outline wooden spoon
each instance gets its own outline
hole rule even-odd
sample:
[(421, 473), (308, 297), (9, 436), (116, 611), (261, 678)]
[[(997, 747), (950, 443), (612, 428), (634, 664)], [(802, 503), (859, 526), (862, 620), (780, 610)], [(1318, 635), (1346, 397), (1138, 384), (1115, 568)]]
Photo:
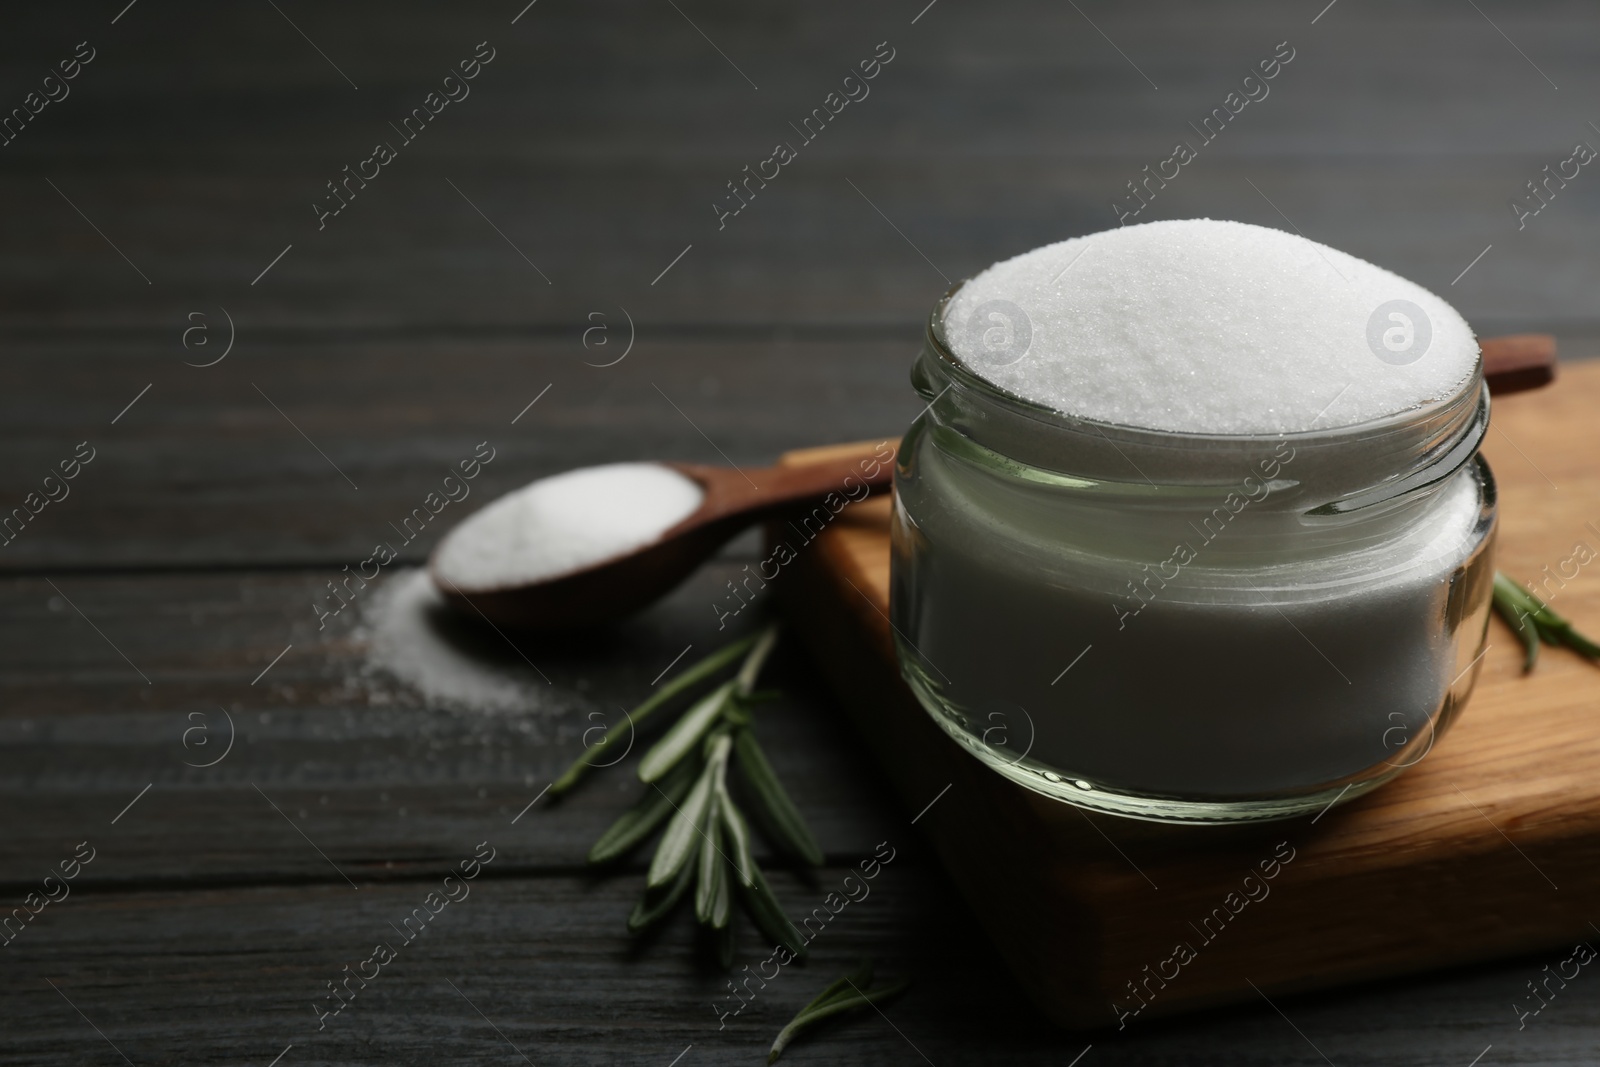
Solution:
[(897, 440), (885, 440), (844, 456), (808, 465), (748, 469), (670, 462), (662, 464), (696, 481), (705, 493), (700, 505), (693, 513), (646, 546), (549, 579), (513, 585), (462, 588), (439, 575), (437, 547), (429, 564), (435, 585), (453, 606), (497, 624), (544, 631), (577, 629), (623, 618), (659, 598), (686, 578), (724, 543), (757, 522), (800, 511), (794, 520), (813, 530), (828, 525), (844, 504), (890, 488)]
[(1482, 339), (1480, 343), (1485, 378), (1492, 394), (1498, 396), (1542, 387), (1554, 379), (1556, 368), (1556, 342), (1553, 336), (1545, 334), (1520, 334)]
[[(813, 465), (762, 468), (749, 470), (683, 463), (663, 463), (699, 483), (705, 495), (695, 512), (646, 546), (549, 579), (519, 584), (462, 588), (439, 576), (437, 548), (429, 565), (435, 584), (454, 607), (483, 616), (494, 624), (546, 631), (582, 628), (628, 616), (673, 589), (728, 540), (751, 525), (812, 503), (811, 509), (796, 520), (810, 528), (826, 526), (844, 503), (890, 487), (896, 443), (886, 440)], [(1484, 372), (1492, 393), (1500, 395), (1539, 387), (1554, 379), (1555, 341), (1550, 335), (1526, 334), (1482, 340)]]

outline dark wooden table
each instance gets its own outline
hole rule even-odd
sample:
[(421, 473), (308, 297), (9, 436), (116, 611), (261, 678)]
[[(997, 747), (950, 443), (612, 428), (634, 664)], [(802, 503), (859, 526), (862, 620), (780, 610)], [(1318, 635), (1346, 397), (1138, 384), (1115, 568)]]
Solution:
[[(481, 440), (498, 449), (478, 499), (578, 464), (646, 456), (759, 464), (786, 448), (896, 433), (920, 407), (905, 379), (923, 315), (949, 282), (1033, 245), (1114, 225), (1111, 203), (1287, 40), (1295, 58), (1140, 214), (1139, 220), (1211, 215), (1294, 229), (1404, 273), (1455, 301), (1481, 333), (1551, 330), (1570, 359), (1597, 350), (1595, 239), (1600, 180), (1585, 168), (1521, 226), (1507, 200), (1583, 142), (1600, 145), (1594, 8), (1576, 3), (1104, 3), (737, 4), (682, 0), (611, 4), (206, 4), (15, 5), (0, 35), (0, 108), (25, 108), (0, 151), (1, 506), (18, 507), (85, 440), (96, 459), (0, 551), (0, 904), (13, 909), (83, 840), (96, 851), (71, 890), (0, 951), (0, 1062), (20, 1064), (756, 1063), (787, 1016), (862, 953), (919, 980), (908, 997), (793, 1048), (793, 1063), (1590, 1064), (1600, 1034), (1599, 978), (1579, 977), (1521, 1031), (1513, 1004), (1557, 955), (1104, 1033), (1055, 1033), (1032, 1013), (793, 647), (772, 668), (791, 697), (763, 712), (760, 730), (830, 858), (813, 885), (777, 872), (776, 892), (797, 913), (885, 839), (900, 851), (873, 891), (723, 1030), (712, 1007), (723, 981), (698, 953), (687, 915), (642, 947), (622, 931), (641, 871), (597, 879), (581, 865), (586, 846), (634, 796), (627, 774), (601, 777), (560, 806), (521, 811), (579, 749), (587, 711), (635, 702), (686, 643), (707, 651), (720, 637), (711, 605), (757, 546), (747, 537), (666, 603), (600, 640), (523, 642), (552, 682), (540, 707), (516, 715), (449, 712), (361, 675), (361, 639), (344, 617), (319, 633), (310, 601)], [(483, 840), (499, 851), (485, 877), (325, 1032), (312, 1011), (331, 980)], [(810, 143), (793, 130), (862, 60), (892, 51), (892, 62)], [(474, 52), (494, 57), (412, 142), (393, 129)], [(183, 733), (222, 707), (238, 728), (226, 760), (200, 770)], [(726, 187), (782, 141), (798, 154), (734, 216)], [(380, 140), (397, 151), (335, 216), (326, 183), (363, 164)], [(94, 57), (65, 85), (44, 78), (76, 53)], [(68, 94), (30, 114), (29, 93)], [(434, 530), (402, 562), (421, 562)]]

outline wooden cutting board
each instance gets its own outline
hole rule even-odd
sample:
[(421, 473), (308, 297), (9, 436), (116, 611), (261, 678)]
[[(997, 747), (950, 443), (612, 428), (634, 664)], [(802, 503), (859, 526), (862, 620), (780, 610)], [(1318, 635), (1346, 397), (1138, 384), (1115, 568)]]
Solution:
[[(888, 624), (889, 498), (852, 503), (786, 567), (780, 585), (784, 612), (823, 670), (886, 775), (1021, 983), (1048, 1016), (1067, 1027), (1138, 1026), (1157, 1016), (1211, 1005), (1331, 986), (1594, 939), (1600, 925), (1600, 669), (1563, 649), (1545, 649), (1533, 675), (1523, 676), (1518, 640), (1495, 618), (1475, 691), (1460, 718), (1419, 764), (1371, 794), (1313, 817), (1246, 827), (1163, 826), (1088, 812), (1031, 794), (983, 766), (940, 731), (899, 679)], [(1593, 636), (1600, 628), (1600, 361), (1564, 368), (1560, 384), (1546, 391), (1495, 399), (1486, 452), (1499, 483), (1501, 518), (1496, 565), (1518, 580), (1565, 574), (1551, 605)], [(854, 445), (792, 453), (783, 461), (800, 464), (862, 448)]]

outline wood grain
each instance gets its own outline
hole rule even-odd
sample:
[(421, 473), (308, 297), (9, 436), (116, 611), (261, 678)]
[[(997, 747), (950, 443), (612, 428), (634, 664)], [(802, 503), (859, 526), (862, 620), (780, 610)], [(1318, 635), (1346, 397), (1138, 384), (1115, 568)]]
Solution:
[[(1592, 897), (1600, 890), (1600, 669), (1569, 654), (1549, 655), (1531, 677), (1523, 676), (1517, 643), (1498, 621), (1467, 712), (1419, 764), (1373, 794), (1313, 818), (1247, 828), (1171, 827), (1091, 815), (1022, 790), (982, 767), (936, 727), (899, 680), (888, 627), (888, 500), (854, 504), (803, 555), (785, 589), (786, 609), (814, 649), (910, 812), (942, 796), (923, 821), (949, 871), (1034, 999), (1054, 1019), (1071, 1026), (1116, 1025), (1112, 1001), (1137, 1009), (1126, 982), (1142, 983), (1180, 940), (1204, 946), (1172, 982), (1149, 986), (1143, 1019), (1225, 1002), (1293, 992), (1517, 953), (1589, 935)], [(1572, 368), (1555, 390), (1497, 401), (1487, 452), (1501, 489), (1500, 567), (1534, 580), (1546, 565), (1570, 576), (1550, 588), (1555, 607), (1591, 633), (1600, 630), (1600, 579), (1569, 563), (1577, 542), (1600, 548), (1596, 505), (1600, 474), (1589, 461), (1600, 438), (1590, 414), (1600, 400), (1600, 364)], [(1201, 942), (1194, 928), (1262, 861), (1271, 859), (1279, 841), (1295, 852), (1263, 902), (1251, 904), (1220, 934)], [(801, 463), (825, 453), (790, 454)]]

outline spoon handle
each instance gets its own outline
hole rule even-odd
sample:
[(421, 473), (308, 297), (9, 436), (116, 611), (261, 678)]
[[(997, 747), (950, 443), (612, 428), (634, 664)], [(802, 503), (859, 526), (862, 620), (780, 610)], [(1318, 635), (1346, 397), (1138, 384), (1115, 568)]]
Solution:
[(855, 501), (891, 487), (898, 440), (890, 439), (829, 448), (812, 463), (744, 469), (681, 463), (668, 464), (699, 482), (706, 489), (706, 498), (695, 517), (699, 522), (710, 523), (736, 515), (757, 518), (769, 512), (778, 512), (804, 501), (836, 497), (834, 510), (843, 505), (837, 501)]
[(1546, 334), (1516, 334), (1480, 340), (1484, 374), (1492, 394), (1497, 396), (1538, 388), (1553, 381), (1556, 369), (1556, 342), (1553, 336)]

